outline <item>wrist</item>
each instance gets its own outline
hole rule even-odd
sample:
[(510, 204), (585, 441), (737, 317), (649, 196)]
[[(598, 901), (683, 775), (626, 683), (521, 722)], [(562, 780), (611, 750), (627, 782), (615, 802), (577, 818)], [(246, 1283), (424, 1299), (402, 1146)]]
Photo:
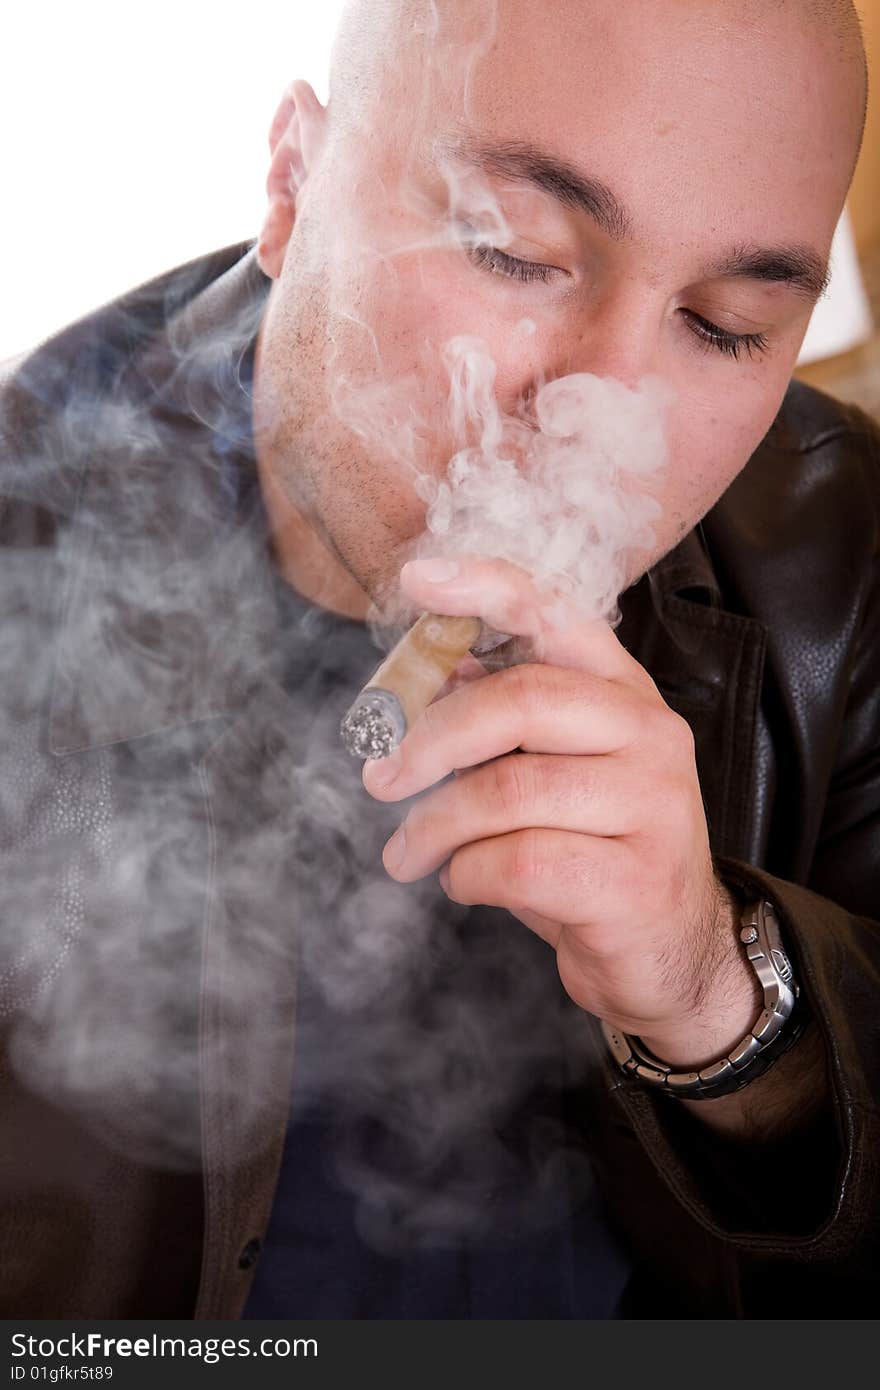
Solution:
[(741, 958), (730, 963), (730, 970), (725, 972), (725, 986), (708, 998), (702, 1011), (684, 1020), (676, 1027), (644, 1035), (642, 1039), (647, 1049), (670, 1064), (688, 1071), (699, 1070), (712, 1062), (735, 1046), (751, 1028), (762, 1009), (762, 989), (751, 968)]
[(674, 1066), (689, 1070), (698, 1070), (728, 1052), (748, 1032), (762, 1008), (763, 993), (759, 982), (744, 953), (740, 939), (741, 905), (724, 885), (719, 884), (713, 933), (717, 946), (712, 961), (709, 985), (699, 992), (698, 1003), (690, 1012), (675, 1022), (642, 1034), (641, 1040), (649, 1051)]
[(649, 1049), (643, 1039), (620, 1031), (603, 1020), (601, 1028), (611, 1051), (621, 1068), (634, 1080), (684, 1100), (716, 1099), (742, 1089), (760, 1076), (799, 1039), (807, 1020), (803, 1008), (797, 1009), (799, 990), (781, 938), (778, 920), (773, 905), (764, 898), (743, 909), (739, 939), (761, 987), (763, 1007), (747, 1033), (729, 1051), (707, 1065), (668, 1062)]

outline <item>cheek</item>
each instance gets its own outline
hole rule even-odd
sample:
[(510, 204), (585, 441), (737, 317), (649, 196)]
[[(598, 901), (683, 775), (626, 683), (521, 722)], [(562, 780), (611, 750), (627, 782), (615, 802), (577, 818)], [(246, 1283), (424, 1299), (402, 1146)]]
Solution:
[[(333, 414), (352, 424), (345, 405), (340, 408), (339, 380), (353, 383), (348, 400), (363, 401), (364, 411), (359, 432), (370, 456), (384, 455), (383, 471), (387, 476), (392, 435), (403, 440), (407, 427), (415, 425), (415, 444), (406, 448), (419, 469), (439, 476), (456, 450), (450, 406), (450, 378), (442, 349), (460, 335), (482, 339), (498, 366), (497, 395), (503, 408), (512, 409), (524, 386), (522, 360), (533, 352), (533, 336), (518, 330), (509, 313), (502, 320), (453, 255), (398, 256), (394, 261), (373, 267), (359, 282), (356, 314), (336, 315), (328, 382), (336, 407)], [(510, 367), (514, 357), (519, 359), (516, 370)]]
[[(669, 413), (667, 434), (670, 460), (662, 486), (664, 508), (672, 507), (682, 523), (694, 523), (722, 494), (746, 464), (768, 431), (777, 413), (790, 377), (789, 370), (769, 371), (769, 363), (753, 369), (733, 364), (728, 372), (717, 372), (718, 386), (712, 392), (688, 396), (681, 389)], [(735, 371), (743, 372), (739, 382), (731, 380)]]
[(378, 347), (385, 376), (391, 378), (418, 372), (441, 384), (444, 396), (448, 388), (448, 380), (442, 360), (442, 348), (459, 334), (481, 337), (492, 347), (501, 334), (486, 315), (476, 295), (468, 292), (467, 276), (456, 274), (451, 255), (401, 256), (378, 268), (367, 283), (361, 282), (361, 296), (358, 308)]

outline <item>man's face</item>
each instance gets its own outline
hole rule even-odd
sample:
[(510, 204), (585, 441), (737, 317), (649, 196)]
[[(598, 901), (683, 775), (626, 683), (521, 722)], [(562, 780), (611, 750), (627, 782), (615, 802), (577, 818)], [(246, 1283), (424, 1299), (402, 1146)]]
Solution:
[[(462, 7), (455, 40), (403, 42), (360, 129), (334, 129), (332, 103), (319, 152), (307, 168), (261, 335), (257, 379), (258, 450), (275, 480), (371, 598), (394, 580), (412, 539), (423, 531), (425, 506), (415, 492), (408, 454), (425, 471), (442, 476), (454, 448), (447, 420), (448, 377), (440, 351), (458, 333), (481, 337), (496, 360), (498, 403), (514, 414), (543, 381), (578, 371), (613, 377), (633, 387), (646, 373), (662, 377), (674, 394), (666, 419), (670, 462), (654, 492), (662, 506), (653, 554), (640, 554), (630, 580), (677, 543), (724, 491), (766, 433), (790, 379), (848, 182), (860, 113), (852, 67), (819, 30), (778, 8), (612, 0), (537, 5), (502, 0), (489, 43), (481, 3)], [(352, 385), (361, 404), (376, 384), (375, 414), (393, 417), (384, 445), (338, 417)], [(414, 442), (394, 446), (414, 420)]]

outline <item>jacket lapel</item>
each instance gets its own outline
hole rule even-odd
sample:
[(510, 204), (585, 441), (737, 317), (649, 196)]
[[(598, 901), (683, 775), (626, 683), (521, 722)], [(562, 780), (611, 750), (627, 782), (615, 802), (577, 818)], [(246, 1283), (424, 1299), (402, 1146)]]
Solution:
[(759, 857), (760, 824), (753, 790), (759, 753), (760, 705), (766, 638), (765, 628), (757, 621), (722, 609), (720, 587), (712, 566), (700, 526), (621, 599), (620, 640), (651, 675), (668, 705), (687, 720), (694, 734), (697, 763), (713, 854), (753, 862)]

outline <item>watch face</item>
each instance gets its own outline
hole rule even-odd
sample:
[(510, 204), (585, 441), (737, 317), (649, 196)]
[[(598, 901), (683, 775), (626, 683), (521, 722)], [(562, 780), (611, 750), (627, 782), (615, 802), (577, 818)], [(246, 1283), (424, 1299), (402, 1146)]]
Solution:
[(771, 948), (771, 957), (774, 965), (782, 981), (787, 984), (791, 983), (793, 976), (792, 968), (788, 959), (784, 952), (778, 948)]

